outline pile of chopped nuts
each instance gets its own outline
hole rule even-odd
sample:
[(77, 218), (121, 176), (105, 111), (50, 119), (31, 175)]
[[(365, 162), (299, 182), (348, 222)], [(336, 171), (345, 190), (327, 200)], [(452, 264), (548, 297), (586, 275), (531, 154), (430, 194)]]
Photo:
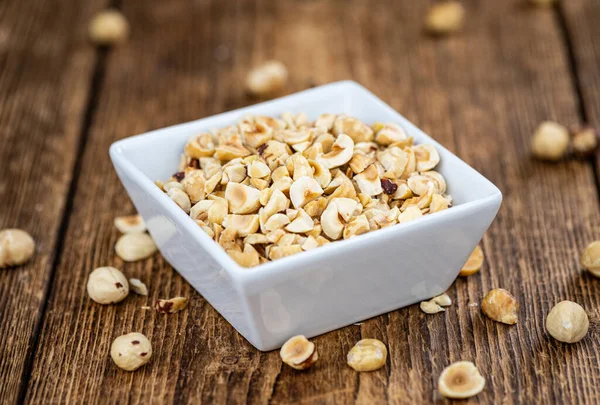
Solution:
[(234, 125), (213, 132), (194, 135), (185, 146), (178, 172), (165, 182), (157, 181), (157, 185), (240, 265), (249, 267), (319, 247), (336, 240), (347, 239), (371, 231), (408, 221), (449, 208), (453, 199), (446, 192), (446, 181), (441, 174), (433, 170), (441, 159), (435, 147), (429, 144), (416, 145), (400, 126), (392, 123), (368, 125), (353, 117), (342, 115), (324, 114), (312, 123), (305, 114), (283, 113), (280, 119), (263, 116), (251, 116)]

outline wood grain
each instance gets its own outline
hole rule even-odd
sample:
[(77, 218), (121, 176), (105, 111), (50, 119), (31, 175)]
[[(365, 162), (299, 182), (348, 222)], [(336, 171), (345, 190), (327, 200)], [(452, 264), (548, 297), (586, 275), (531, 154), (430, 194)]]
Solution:
[[(132, 23), (132, 40), (108, 55), (106, 74), (83, 159), (61, 257), (57, 267), (27, 393), (27, 403), (301, 403), (418, 403), (443, 402), (436, 390), (436, 380), (442, 369), (455, 360), (474, 360), (487, 380), (487, 387), (472, 403), (535, 403), (542, 398), (549, 403), (600, 403), (597, 321), (599, 317), (597, 283), (578, 269), (578, 253), (588, 240), (599, 237), (599, 207), (591, 164), (575, 161), (552, 165), (531, 161), (527, 147), (532, 130), (543, 119), (579, 123), (578, 100), (569, 65), (568, 51), (554, 9), (532, 10), (516, 0), (501, 2), (465, 1), (469, 15), (464, 32), (452, 38), (436, 40), (423, 36), (421, 22), (428, 3), (407, 1), (275, 0), (245, 1), (123, 0), (123, 11)], [(113, 216), (133, 210), (106, 157), (110, 143), (123, 137), (252, 103), (241, 88), (245, 72), (255, 63), (270, 58), (282, 59), (292, 70), (289, 93), (311, 85), (350, 77), (365, 85), (500, 186), (506, 201), (483, 243), (488, 262), (480, 275), (458, 280), (449, 292), (455, 303), (445, 314), (424, 315), (416, 305), (314, 338), (321, 357), (315, 368), (301, 374), (281, 365), (277, 352), (261, 353), (254, 349), (158, 256), (143, 262), (124, 265), (112, 252), (118, 234), (112, 226)], [(99, 265), (117, 265), (129, 276), (147, 281), (151, 292), (148, 298), (134, 296), (115, 306), (102, 307), (89, 300), (84, 289), (88, 272)], [(561, 299), (575, 300), (586, 308), (593, 322), (588, 338), (570, 347), (551, 340), (545, 333), (543, 323), (548, 310)], [(154, 360), (134, 374), (117, 369), (108, 358), (109, 346), (117, 335), (133, 331), (144, 332), (154, 344)], [(388, 344), (390, 355), (385, 369), (358, 375), (345, 365), (346, 352), (361, 337), (376, 337)], [(481, 315), (478, 305), (484, 292), (497, 286), (510, 290), (521, 301), (520, 322), (514, 327), (497, 324)], [(176, 295), (191, 296), (190, 309), (169, 317), (139, 308), (155, 299)]]
[(35, 258), (24, 266), (0, 270), (0, 403), (7, 404), (16, 401), (25, 381), (41, 318), (60, 234), (60, 227), (65, 209), (87, 103), (90, 84), (95, 62), (95, 51), (85, 44), (84, 30), (85, 22), (96, 2), (83, 2), (69, 1), (70, 6), (57, 15), (56, 11), (65, 1), (0, 1), (0, 202), (0, 228), (19, 227), (31, 233), (37, 244)]
[[(588, 125), (600, 128), (600, 69), (600, 44), (598, 40), (600, 36), (600, 26), (595, 22), (600, 20), (600, 2), (576, 0), (560, 3), (558, 10), (563, 19), (565, 35), (571, 50), (573, 74), (576, 80), (580, 102), (581, 114)], [(597, 185), (600, 191), (600, 154), (596, 158)]]

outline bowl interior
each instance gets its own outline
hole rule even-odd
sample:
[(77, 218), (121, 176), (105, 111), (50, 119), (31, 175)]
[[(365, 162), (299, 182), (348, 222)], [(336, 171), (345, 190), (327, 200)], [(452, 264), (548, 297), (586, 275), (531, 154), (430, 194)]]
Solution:
[(248, 115), (261, 115), (278, 116), (287, 111), (294, 113), (305, 112), (312, 121), (323, 113), (345, 114), (356, 117), (368, 124), (372, 124), (378, 121), (395, 123), (401, 125), (409, 135), (414, 137), (416, 143), (432, 143), (436, 145), (442, 160), (436, 169), (445, 176), (448, 187), (448, 193), (452, 195), (455, 206), (478, 200), (499, 193), (498, 189), (480, 174), (450, 152), (360, 85), (353, 82), (338, 82), (298, 93), (293, 95), (203, 119), (154, 131), (141, 135), (125, 139), (114, 144), (112, 148), (151, 181), (168, 179), (177, 169), (180, 156), (188, 138), (194, 134), (235, 124)]

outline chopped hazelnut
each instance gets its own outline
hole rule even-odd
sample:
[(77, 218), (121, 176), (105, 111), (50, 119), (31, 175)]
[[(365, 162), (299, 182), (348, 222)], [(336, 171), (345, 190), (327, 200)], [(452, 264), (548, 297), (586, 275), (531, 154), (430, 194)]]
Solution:
[(302, 335), (298, 335), (291, 338), (281, 347), (280, 354), (282, 361), (291, 367), (297, 370), (304, 370), (312, 366), (318, 359), (318, 355), (315, 344), (306, 339), (306, 337)]
[(516, 324), (518, 317), (518, 310), (519, 306), (517, 300), (507, 291), (500, 288), (491, 290), (487, 293), (482, 302), (481, 307), (483, 313), (493, 320), (499, 322), (511, 325)]
[(574, 152), (578, 155), (584, 157), (593, 155), (598, 149), (600, 142), (600, 138), (598, 132), (593, 128), (587, 127), (574, 131), (572, 135), (572, 144)]
[(471, 254), (467, 261), (463, 266), (459, 274), (461, 276), (469, 276), (477, 273), (480, 269), (484, 261), (484, 255), (482, 250), (480, 246), (478, 245)]
[(156, 303), (155, 307), (156, 311), (160, 313), (171, 314), (178, 312), (186, 308), (188, 304), (188, 299), (184, 297), (177, 297), (169, 299), (159, 299)]
[(377, 370), (385, 365), (387, 357), (387, 348), (382, 342), (376, 339), (362, 339), (348, 352), (347, 359), (348, 365), (355, 370), (361, 372), (365, 372)]
[(448, 398), (459, 399), (469, 398), (476, 395), (482, 391), (485, 386), (485, 379), (482, 377), (477, 368), (472, 362), (464, 361), (460, 361), (452, 364), (443, 370), (438, 380), (438, 389), (441, 395)]

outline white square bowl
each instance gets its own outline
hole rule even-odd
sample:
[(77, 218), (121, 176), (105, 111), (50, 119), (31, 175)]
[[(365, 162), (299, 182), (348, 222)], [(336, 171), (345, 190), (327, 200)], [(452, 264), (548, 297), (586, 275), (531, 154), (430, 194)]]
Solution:
[[(110, 155), (117, 173), (165, 258), (240, 333), (257, 348), (264, 351), (279, 348), (291, 335), (302, 334), (311, 337), (441, 294), (448, 288), (496, 215), (502, 200), (501, 192), (484, 177), (440, 145), (363, 87), (350, 80), (323, 86), (271, 101), (192, 122), (150, 132), (115, 142), (110, 149)], [(399, 123), (418, 143), (433, 143), (438, 149), (442, 161), (436, 169), (444, 175), (455, 204), (452, 208), (405, 223), (372, 232), (248, 269), (240, 267), (167, 196), (154, 185), (153, 180), (169, 178), (177, 169), (180, 155), (187, 140), (192, 134), (233, 124), (248, 115), (277, 116), (286, 111), (307, 113), (312, 120), (324, 112), (352, 115), (370, 124), (378, 121)]]

